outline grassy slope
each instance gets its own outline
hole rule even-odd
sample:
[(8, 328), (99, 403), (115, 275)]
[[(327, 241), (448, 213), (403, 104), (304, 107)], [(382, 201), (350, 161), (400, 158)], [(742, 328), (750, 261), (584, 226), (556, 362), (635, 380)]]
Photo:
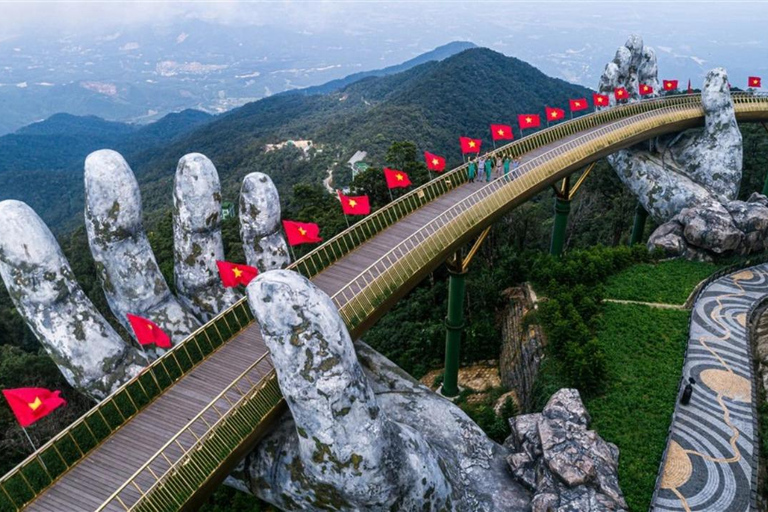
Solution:
[(619, 468), (620, 484), (631, 510), (647, 510), (649, 505), (674, 406), (686, 343), (689, 311), (655, 309), (645, 306), (606, 303), (598, 332), (599, 341), (605, 351), (608, 363), (607, 384), (604, 394), (586, 401), (586, 406), (593, 418), (592, 427), (607, 440), (619, 446), (621, 452)]
[[(639, 305), (606, 303), (602, 305), (597, 332), (598, 341), (605, 351), (608, 366), (604, 393), (584, 402), (592, 418), (591, 427), (607, 440), (616, 444), (620, 450), (619, 474), (620, 484), (631, 511), (648, 510), (675, 402), (688, 334), (689, 311), (660, 309)], [(718, 265), (673, 260), (655, 264), (637, 264), (611, 277), (605, 287), (605, 298), (682, 304), (698, 283), (718, 269)], [(562, 372), (557, 363), (548, 358), (543, 363), (537, 383), (538, 394), (547, 397), (562, 386), (561, 379)]]
[(607, 298), (682, 305), (697, 284), (722, 267), (711, 263), (671, 260), (653, 264), (638, 264), (616, 275), (609, 278), (606, 284), (606, 294)]

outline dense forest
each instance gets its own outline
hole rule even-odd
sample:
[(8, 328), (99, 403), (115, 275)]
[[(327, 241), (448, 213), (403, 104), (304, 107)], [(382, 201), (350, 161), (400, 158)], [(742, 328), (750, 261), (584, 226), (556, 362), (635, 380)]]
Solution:
[[(336, 184), (350, 184), (353, 193), (368, 193), (375, 209), (391, 201), (381, 176), (381, 167), (390, 166), (406, 171), (417, 186), (430, 178), (421, 154), (426, 149), (447, 155), (450, 165), (459, 163), (456, 134), (484, 137), (489, 122), (512, 120), (517, 113), (538, 111), (544, 104), (566, 104), (568, 97), (585, 95), (586, 89), (547, 77), (521, 61), (481, 49), (467, 51), (439, 63), (427, 63), (395, 76), (367, 78), (325, 95), (283, 95), (248, 105), (212, 122), (188, 112), (201, 126), (189, 131), (172, 118), (164, 131), (168, 145), (152, 146), (159, 134), (131, 132), (137, 151), (128, 158), (141, 181), (149, 239), (164, 275), (173, 287), (173, 245), (170, 205), (173, 173), (177, 159), (187, 151), (200, 151), (211, 157), (221, 174), (224, 200), (236, 201), (241, 178), (255, 169), (269, 173), (280, 190), (284, 217), (319, 223), (325, 240), (347, 227), (336, 200), (320, 183), (328, 169), (334, 169)], [(604, 160), (598, 163), (576, 196), (570, 214), (565, 259), (547, 256), (553, 216), (553, 193), (547, 190), (498, 221), (480, 250), (468, 277), (466, 308), (467, 326), (461, 355), (463, 363), (497, 358), (501, 341), (500, 314), (507, 303), (502, 290), (526, 280), (533, 281), (550, 299), (538, 314), (555, 342), (548, 348), (550, 360), (569, 360), (555, 384), (576, 386), (588, 396), (600, 395), (599, 376), (605, 370), (603, 350), (595, 343), (596, 318), (602, 297), (602, 283), (611, 275), (631, 265), (655, 260), (643, 247), (626, 248), (636, 202)], [(366, 334), (365, 340), (417, 378), (442, 365), (445, 331), (447, 271), (439, 267)], [(39, 386), (63, 390), (69, 405), (29, 429), (34, 441), (43, 442), (91, 406), (89, 401), (70, 388), (17, 313), (4, 288), (0, 290), (0, 387)], [(29, 174), (31, 180), (40, 175), (40, 203), (47, 203), (61, 220), (58, 239), (83, 289), (106, 318), (125, 335), (111, 316), (99, 283), (80, 218), (75, 222), (72, 212), (82, 209), (81, 186), (71, 189), (71, 176)], [(768, 167), (768, 137), (760, 126), (744, 125), (744, 171), (740, 197), (762, 189)], [(30, 452), (26, 441), (7, 408), (0, 407), (0, 474), (6, 471)], [(237, 218), (223, 222), (226, 257), (232, 261), (244, 261)], [(264, 144), (295, 138), (311, 138), (323, 146), (305, 153), (293, 146), (265, 153)], [(345, 159), (358, 148), (368, 151), (372, 167), (352, 180)], [(484, 412), (474, 417), (495, 439), (503, 438), (506, 426)], [(210, 510), (229, 509), (232, 490), (214, 498)], [(67, 196), (67, 207), (59, 212), (61, 200), (52, 201), (49, 194)], [(545, 381), (539, 386), (540, 402), (552, 389)], [(109, 137), (121, 128), (105, 125), (100, 136)], [(646, 227), (646, 237), (655, 227), (651, 221)], [(298, 256), (311, 248), (299, 247)]]

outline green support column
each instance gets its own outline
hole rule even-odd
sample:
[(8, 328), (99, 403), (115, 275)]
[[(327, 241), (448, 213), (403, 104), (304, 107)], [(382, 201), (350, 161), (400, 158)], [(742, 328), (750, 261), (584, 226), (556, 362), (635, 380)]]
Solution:
[(633, 226), (629, 246), (643, 242), (643, 238), (646, 220), (648, 216), (647, 211), (643, 208), (642, 204), (638, 202), (635, 213)]
[(465, 291), (465, 281), (466, 271), (462, 270), (460, 264), (455, 266), (449, 265), (449, 283), (448, 314), (445, 321), (446, 334), (445, 364), (442, 391), (443, 396), (452, 397), (459, 394), (458, 383), (459, 355), (462, 334), (464, 326), (464, 311), (463, 307)]
[(568, 220), (568, 216), (570, 209), (571, 200), (556, 195), (555, 204), (555, 216), (552, 234), (550, 252), (551, 255), (559, 256), (562, 254), (565, 242), (566, 229)]

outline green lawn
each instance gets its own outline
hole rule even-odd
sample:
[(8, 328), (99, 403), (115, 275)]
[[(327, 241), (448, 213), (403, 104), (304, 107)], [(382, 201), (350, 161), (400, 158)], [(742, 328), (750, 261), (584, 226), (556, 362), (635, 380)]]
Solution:
[(619, 477), (621, 486), (631, 510), (640, 511), (648, 510), (676, 398), (688, 332), (688, 311), (658, 309), (645, 306), (605, 303), (597, 334), (606, 355), (608, 365), (605, 393), (586, 401), (586, 406), (593, 419), (591, 427), (605, 439), (616, 444), (620, 449)]
[(606, 298), (673, 304), (683, 304), (697, 284), (721, 268), (723, 266), (709, 263), (680, 260), (670, 260), (652, 264), (637, 264), (615, 275), (608, 278), (605, 286)]

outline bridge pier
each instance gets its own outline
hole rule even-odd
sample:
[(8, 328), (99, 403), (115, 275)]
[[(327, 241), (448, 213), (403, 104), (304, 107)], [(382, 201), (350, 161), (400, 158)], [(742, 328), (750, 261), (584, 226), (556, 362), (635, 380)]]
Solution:
[(556, 256), (560, 256), (563, 251), (565, 243), (565, 238), (569, 212), (570, 212), (571, 200), (566, 197), (556, 196), (555, 201), (555, 216), (552, 233), (550, 250), (550, 254)]
[(465, 278), (467, 271), (461, 264), (461, 257), (457, 254), (456, 263), (448, 263), (449, 277), (448, 312), (445, 320), (446, 334), (445, 359), (443, 382), (441, 392), (445, 397), (453, 397), (459, 394), (458, 383), (458, 377), (460, 346), (464, 327), (464, 312)]
[(634, 221), (629, 244), (631, 246), (643, 242), (643, 237), (645, 228), (646, 220), (648, 216), (648, 212), (644, 208), (641, 203), (638, 202), (635, 210)]
[(490, 225), (480, 234), (464, 258), (461, 248), (446, 263), (449, 273), (448, 311), (445, 321), (446, 333), (445, 361), (444, 368), (443, 383), (439, 391), (445, 397), (455, 397), (459, 394), (458, 377), (461, 339), (465, 325), (464, 316), (465, 278), (471, 261), (490, 231)]
[(575, 194), (594, 167), (595, 163), (594, 161), (582, 172), (575, 184), (571, 188), (570, 176), (566, 176), (561, 183), (559, 188), (553, 184), (553, 188), (555, 192), (555, 217), (552, 232), (550, 250), (550, 254), (554, 256), (560, 256), (565, 246), (567, 224), (572, 200)]

